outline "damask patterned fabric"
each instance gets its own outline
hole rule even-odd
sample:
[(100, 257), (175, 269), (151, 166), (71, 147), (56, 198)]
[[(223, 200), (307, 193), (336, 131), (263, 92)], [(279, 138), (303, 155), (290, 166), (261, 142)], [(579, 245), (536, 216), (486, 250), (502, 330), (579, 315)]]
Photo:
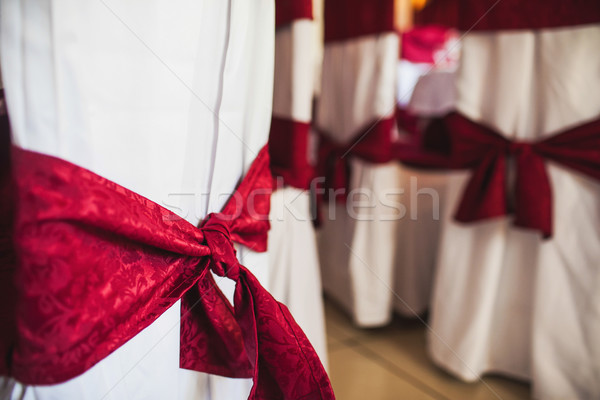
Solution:
[[(327, 377), (314, 350), (285, 307), (274, 300), (247, 269), (237, 261), (232, 240), (259, 251), (265, 251), (268, 226), (269, 197), (272, 184), (266, 147), (260, 153), (247, 175), (221, 213), (210, 215), (199, 229), (155, 203), (89, 171), (57, 158), (14, 148), (13, 157), (17, 210), (14, 239), (19, 261), (14, 280), (18, 295), (16, 310), (3, 309), (3, 315), (16, 312), (16, 339), (10, 363), (2, 368), (23, 383), (48, 384), (64, 381), (84, 372), (147, 326), (182, 297), (181, 367), (235, 377), (253, 377), (254, 383), (249, 399), (331, 399), (333, 393)], [(236, 281), (234, 308), (221, 293), (209, 271)], [(9, 287), (10, 281), (3, 280), (1, 285)]]
[[(267, 140), (271, 115), (275, 13), (273, 0), (149, 0), (144, 2), (30, 1), (1, 1), (0, 59), (11, 119), (13, 143), (18, 147), (57, 157), (85, 168), (159, 204), (196, 226), (211, 213), (219, 213)], [(56, 385), (26, 385), (12, 379), (12, 397), (31, 400), (66, 399), (236, 399), (247, 398), (252, 385), (251, 379), (230, 378), (179, 368), (181, 299), (137, 335), (78, 377)], [(237, 255), (266, 289), (270, 290), (270, 252), (257, 253), (240, 244)], [(235, 281), (215, 278), (221, 290), (232, 303)]]

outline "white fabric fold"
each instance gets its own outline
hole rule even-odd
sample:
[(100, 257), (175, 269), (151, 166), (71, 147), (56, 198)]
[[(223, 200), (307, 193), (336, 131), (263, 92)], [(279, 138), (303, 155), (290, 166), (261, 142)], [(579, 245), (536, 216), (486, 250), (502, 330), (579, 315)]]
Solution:
[[(56, 156), (91, 170), (170, 209), (193, 224), (198, 223), (207, 213), (219, 211), (262, 146), (266, 143), (271, 118), (274, 32), (274, 5), (272, 1), (175, 1), (153, 0), (142, 3), (106, 0), (97, 2), (8, 0), (1, 3), (1, 62), (15, 145)], [(250, 380), (235, 380), (179, 369), (179, 332), (180, 304), (176, 303), (150, 326), (83, 374), (64, 383), (50, 386), (15, 386), (11, 397), (29, 399), (245, 399), (251, 386)], [(242, 250), (238, 256), (268, 288), (268, 257)]]

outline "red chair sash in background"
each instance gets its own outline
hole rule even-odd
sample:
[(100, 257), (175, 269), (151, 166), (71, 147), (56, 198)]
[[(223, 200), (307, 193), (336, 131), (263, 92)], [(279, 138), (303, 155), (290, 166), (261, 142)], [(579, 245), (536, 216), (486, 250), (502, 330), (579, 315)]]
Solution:
[[(431, 126), (428, 135), (437, 137), (439, 143), (447, 142), (449, 148), (435, 152), (401, 145), (396, 147), (396, 156), (401, 162), (415, 167), (449, 169), (471, 169), (473, 173), (463, 193), (455, 218), (459, 222), (472, 222), (505, 215), (514, 214), (513, 225), (539, 231), (546, 239), (553, 235), (552, 210), (552, 190), (546, 167), (546, 161), (553, 161), (600, 181), (600, 119), (567, 129), (545, 139), (531, 142), (511, 141), (489, 128), (471, 121), (457, 113), (451, 113), (440, 123)], [(507, 183), (507, 171), (509, 160), (513, 160), (516, 173), (514, 185)]]

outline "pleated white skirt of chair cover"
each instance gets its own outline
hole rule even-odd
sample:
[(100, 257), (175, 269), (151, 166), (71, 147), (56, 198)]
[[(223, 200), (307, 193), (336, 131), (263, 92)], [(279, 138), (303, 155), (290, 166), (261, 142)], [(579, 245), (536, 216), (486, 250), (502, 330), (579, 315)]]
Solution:
[(327, 355), (324, 313), (320, 272), (315, 233), (311, 219), (309, 194), (302, 190), (290, 187), (275, 190), (271, 198), (271, 230), (269, 234), (269, 265), (280, 267), (276, 270), (271, 268), (269, 281), (272, 295), (287, 306), (298, 324), (300, 325), (319, 356), (324, 366), (327, 367)]
[[(349, 156), (351, 167), (349, 193), (353, 194), (354, 206), (326, 204), (322, 206), (322, 227), (317, 231), (324, 290), (351, 315), (355, 323), (360, 326), (380, 326), (389, 322), (392, 314), (394, 251), (396, 240), (396, 223), (400, 212), (398, 206), (399, 167), (396, 163), (374, 164)], [(325, 43), (322, 77), (322, 86), (317, 108), (317, 128), (339, 143), (351, 143), (363, 129), (367, 130), (377, 121), (393, 117), (395, 106), (395, 78), (398, 49), (398, 36), (394, 33), (383, 33)]]
[[(599, 283), (600, 235), (600, 183), (550, 161), (547, 165), (553, 192), (554, 237), (544, 241), (538, 232), (514, 228), (509, 217), (468, 224), (456, 223), (453, 218), (469, 172), (452, 173), (448, 185), (439, 258), (433, 298), (429, 350), (436, 363), (464, 380), (473, 381), (489, 371), (532, 380), (534, 397), (544, 399), (600, 399), (600, 307)], [(465, 37), (457, 81), (457, 109), (471, 120), (487, 125), (508, 138), (527, 141), (549, 136), (571, 126), (576, 126), (600, 116), (600, 26), (582, 26), (577, 27), (498, 33), (471, 33)]]
[[(195, 225), (209, 213), (219, 211), (267, 139), (271, 115), (274, 29), (274, 9), (271, 1), (153, 1), (139, 4), (108, 1), (94, 2), (69, 1), (33, 3), (15, 0), (1, 2), (1, 62), (15, 145), (56, 156), (91, 170), (170, 209)], [(211, 376), (179, 368), (179, 334), (180, 306), (178, 302), (151, 325), (85, 373), (64, 383), (50, 386), (27, 386), (4, 380), (6, 399), (246, 399), (252, 381)], [(267, 255), (240, 249), (239, 256), (268, 289), (269, 276)], [(233, 281), (221, 287), (230, 295), (233, 291)]]

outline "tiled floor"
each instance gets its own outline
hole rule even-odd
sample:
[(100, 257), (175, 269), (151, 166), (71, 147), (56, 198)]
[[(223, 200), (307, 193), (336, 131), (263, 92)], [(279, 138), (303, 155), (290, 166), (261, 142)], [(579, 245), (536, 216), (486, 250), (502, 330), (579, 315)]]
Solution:
[(433, 365), (427, 356), (425, 346), (425, 328), (421, 322), (410, 320), (396, 320), (388, 327), (376, 329), (358, 329), (353, 327), (349, 318), (330, 302), (326, 300), (326, 316), (329, 357), (329, 373), (337, 400), (384, 400), (423, 399), (482, 400), (486, 399), (505, 400), (526, 399), (530, 398), (529, 386), (523, 383), (494, 376), (484, 376), (484, 382), (472, 383), (464, 383), (452, 377)]

